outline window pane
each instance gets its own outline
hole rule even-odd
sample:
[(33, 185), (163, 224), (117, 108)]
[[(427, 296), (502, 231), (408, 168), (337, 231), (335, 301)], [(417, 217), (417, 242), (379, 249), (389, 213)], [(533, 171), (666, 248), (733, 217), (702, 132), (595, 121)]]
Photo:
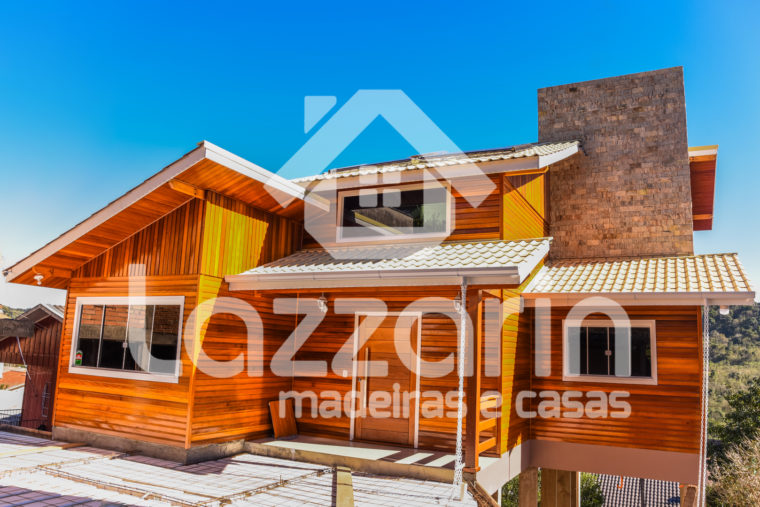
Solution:
[(589, 327), (587, 330), (587, 363), (588, 361), (587, 373), (591, 375), (609, 375), (609, 362), (606, 352), (608, 348), (608, 328), (604, 327)]
[(125, 370), (144, 371), (140, 365), (147, 367), (149, 363), (149, 352), (150, 348), (154, 306), (137, 305), (129, 307), (128, 329), (128, 348), (125, 360)]
[[(98, 352), (103, 314), (103, 306), (99, 305), (82, 305), (80, 313), (80, 323), (78, 333), (78, 342), (76, 352), (77, 354), (81, 352), (81, 366), (88, 366), (93, 367), (97, 365)], [(76, 366), (76, 358), (74, 363)]]
[(343, 197), (343, 210), (341, 220), (343, 238), (381, 237), (423, 233), (445, 233), (447, 221), (446, 210), (447, 189), (439, 187), (425, 189), (405, 190), (389, 189), (376, 194), (348, 196)]
[(579, 327), (569, 327), (568, 330), (568, 373), (574, 375), (582, 374), (582, 358), (585, 358), (585, 337), (582, 336), (584, 329)]
[(128, 318), (128, 306), (124, 305), (106, 306), (100, 357), (98, 366), (103, 368), (122, 369), (124, 359), (127, 322)]
[[(155, 307), (151, 347), (150, 371), (161, 373), (174, 373), (176, 364), (179, 326), (181, 316), (180, 313), (180, 307), (176, 305), (159, 305)], [(165, 361), (171, 361), (169, 364)]]
[(638, 377), (651, 377), (651, 355), (650, 328), (633, 327), (631, 331), (631, 376)]

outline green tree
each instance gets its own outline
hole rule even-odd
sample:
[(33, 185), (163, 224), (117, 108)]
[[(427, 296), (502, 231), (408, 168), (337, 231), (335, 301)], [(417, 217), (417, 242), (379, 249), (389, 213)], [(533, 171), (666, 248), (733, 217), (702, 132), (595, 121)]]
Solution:
[(711, 434), (720, 440), (720, 445), (712, 444), (710, 450), (713, 454), (712, 458), (719, 462), (725, 460), (727, 453), (734, 447), (743, 443), (748, 439), (757, 439), (760, 428), (760, 377), (755, 377), (749, 381), (746, 388), (728, 395), (727, 400), (730, 408), (722, 422), (711, 425)]
[(580, 482), (581, 490), (581, 505), (584, 507), (603, 507), (605, 499), (597, 475), (586, 473), (582, 473)]

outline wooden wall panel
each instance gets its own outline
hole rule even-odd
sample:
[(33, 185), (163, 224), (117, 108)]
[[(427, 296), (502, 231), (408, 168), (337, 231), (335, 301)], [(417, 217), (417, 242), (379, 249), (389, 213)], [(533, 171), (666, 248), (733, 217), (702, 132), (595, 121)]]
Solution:
[(549, 231), (548, 225), (543, 216), (526, 198), (523, 192), (530, 196), (536, 205), (541, 206), (542, 200), (537, 198), (543, 186), (543, 180), (536, 179), (522, 185), (523, 191), (513, 186), (510, 180), (518, 177), (504, 177), (503, 184), (502, 204), (503, 208), (502, 215), (502, 225), (501, 238), (508, 240), (517, 240), (531, 238), (544, 237), (548, 235)]
[(551, 419), (536, 418), (531, 421), (531, 438), (600, 445), (609, 445), (695, 453), (699, 451), (700, 401), (701, 383), (701, 362), (700, 309), (692, 307), (630, 307), (625, 309), (633, 320), (655, 320), (657, 343), (658, 385), (643, 385), (562, 381), (562, 320), (568, 311), (567, 307), (552, 309), (551, 326), (552, 345), (551, 376), (543, 378), (533, 377), (531, 386), (534, 391), (548, 390), (607, 391), (617, 390), (630, 392), (631, 417), (624, 419), (605, 418), (591, 419), (587, 417), (576, 419), (559, 418)]
[(202, 276), (199, 285), (199, 303), (217, 297), (230, 297), (238, 299), (234, 309), (249, 311), (248, 304), (256, 310), (263, 323), (263, 334), (257, 331), (256, 338), (250, 344), (257, 350), (262, 350), (265, 369), (263, 376), (250, 373), (246, 362), (245, 369), (236, 375), (225, 378), (216, 375), (229, 371), (225, 365), (216, 365), (211, 361), (228, 361), (238, 358), (242, 354), (246, 361), (259, 356), (258, 352), (253, 356), (248, 354), (247, 328), (242, 319), (230, 313), (218, 314), (211, 318), (203, 332), (203, 350), (210, 360), (199, 360), (192, 386), (192, 403), (190, 445), (196, 445), (240, 439), (262, 438), (271, 434), (271, 425), (268, 402), (278, 399), (280, 393), (291, 390), (292, 382), (291, 377), (277, 377), (271, 372), (270, 365), (271, 357), (283, 343), (292, 330), (292, 316), (273, 315), (271, 297), (244, 292), (229, 292), (227, 284), (215, 277)]
[(201, 269), (202, 274), (220, 277), (230, 274), (238, 274), (247, 270), (293, 253), (301, 246), (302, 224), (298, 222), (256, 209), (240, 201), (211, 192), (206, 192), (206, 206), (203, 230), (203, 251)]
[[(68, 373), (72, 341), (76, 298), (86, 296), (91, 297), (124, 296), (128, 294), (129, 279), (122, 277), (107, 278), (73, 279), (71, 283), (66, 308), (60, 352), (54, 423), (57, 426), (93, 431), (122, 437), (183, 447), (186, 441), (189, 388), (192, 366), (183, 346), (181, 354), (182, 373), (177, 383), (154, 382), (143, 380), (130, 380)], [(187, 321), (188, 316), (195, 306), (198, 279), (195, 275), (180, 276), (146, 277), (146, 296), (185, 296), (183, 323)]]
[(518, 417), (515, 404), (517, 393), (530, 389), (531, 355), (530, 343), (531, 331), (531, 320), (528, 309), (520, 312), (521, 304), (519, 300), (524, 285), (517, 289), (503, 291), (504, 309), (505, 314), (502, 331), (502, 353), (501, 358), (502, 374), (501, 381), (502, 405), (500, 426), (501, 432), (500, 453), (504, 453), (525, 441), (529, 439), (529, 421)]
[(124, 277), (130, 275), (129, 268), (130, 264), (144, 264), (146, 276), (174, 276), (195, 274), (199, 273), (201, 262), (201, 240), (204, 206), (204, 200), (193, 199), (81, 266), (73, 274), (73, 278), (100, 277)]
[[(62, 329), (62, 323), (53, 317), (48, 317), (36, 323), (34, 336), (22, 338), (18, 341), (12, 337), (6, 339), (0, 342), (0, 363), (26, 364), (28, 375), (25, 384), (22, 412), (21, 426), (32, 428), (44, 427), (50, 430), (54, 405), (54, 390), (57, 368), (57, 361)], [(43, 399), (46, 388), (48, 397), (47, 402)], [(47, 405), (47, 409), (43, 411), (43, 404)], [(19, 343), (22, 348), (19, 352)]]

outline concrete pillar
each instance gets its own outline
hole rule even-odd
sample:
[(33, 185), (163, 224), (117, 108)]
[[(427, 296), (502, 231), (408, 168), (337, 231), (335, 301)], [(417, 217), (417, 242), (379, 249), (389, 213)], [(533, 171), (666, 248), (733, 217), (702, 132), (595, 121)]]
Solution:
[(538, 503), (538, 472), (537, 468), (529, 468), (520, 473), (519, 478), (519, 507), (537, 507)]
[(580, 504), (580, 499), (579, 474), (576, 472), (541, 468), (541, 486), (542, 490), (541, 499), (541, 507), (578, 507)]

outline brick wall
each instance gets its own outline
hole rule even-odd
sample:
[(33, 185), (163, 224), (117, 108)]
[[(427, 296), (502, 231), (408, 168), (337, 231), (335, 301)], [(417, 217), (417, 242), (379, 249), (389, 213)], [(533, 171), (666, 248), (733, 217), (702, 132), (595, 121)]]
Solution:
[(579, 155), (555, 165), (550, 170), (550, 233), (554, 237), (551, 258), (593, 258), (619, 256), (693, 254), (693, 231), (683, 75), (682, 67), (667, 69), (540, 89), (538, 93), (539, 141), (581, 139), (586, 156)]

